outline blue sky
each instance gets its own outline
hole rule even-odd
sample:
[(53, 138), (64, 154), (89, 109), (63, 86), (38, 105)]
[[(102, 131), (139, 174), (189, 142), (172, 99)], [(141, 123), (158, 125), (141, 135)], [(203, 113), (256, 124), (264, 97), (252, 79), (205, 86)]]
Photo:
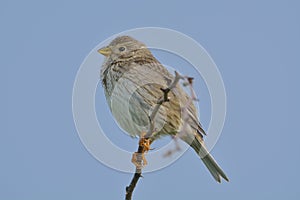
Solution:
[[(231, 180), (229, 183), (216, 184), (192, 150), (187, 151), (180, 159), (170, 166), (162, 170), (147, 174), (139, 183), (134, 194), (135, 199), (249, 199), (298, 199), (300, 195), (299, 188), (300, 149), (299, 140), (299, 69), (300, 23), (299, 2), (295, 1), (201, 1), (185, 3), (175, 3), (171, 1), (154, 1), (143, 3), (136, 1), (127, 2), (107, 1), (61, 1), (1, 1), (0, 6), (1, 36), (1, 87), (3, 92), (1, 118), (5, 125), (1, 127), (0, 154), (1, 159), (0, 172), (0, 199), (14, 200), (27, 199), (123, 199), (125, 187), (131, 179), (131, 175), (113, 170), (103, 165), (91, 156), (81, 142), (75, 128), (72, 113), (72, 90), (77, 71), (86, 56), (95, 46), (108, 37), (119, 32), (136, 27), (155, 26), (174, 29), (184, 33), (193, 38), (207, 50), (217, 65), (223, 78), (227, 94), (227, 117), (221, 137), (212, 152)], [(201, 120), (206, 128), (209, 120), (209, 97), (204, 90), (200, 97)], [(112, 138), (116, 143), (120, 142), (130, 149), (136, 149), (136, 141), (119, 132), (122, 142), (118, 140), (117, 131)], [(154, 53), (164, 63), (172, 65), (178, 64), (169, 56), (159, 52)], [(113, 121), (108, 114), (106, 125), (116, 131)], [(101, 99), (102, 92), (100, 86), (95, 99)]]

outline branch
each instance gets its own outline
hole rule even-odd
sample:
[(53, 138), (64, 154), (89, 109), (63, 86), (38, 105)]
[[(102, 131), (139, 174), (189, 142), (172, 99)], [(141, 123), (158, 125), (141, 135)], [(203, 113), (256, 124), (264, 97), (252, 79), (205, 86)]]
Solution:
[(198, 101), (197, 100), (193, 87), (193, 79), (194, 78), (185, 76), (185, 77), (182, 78), (187, 80), (188, 81), (184, 83), (184, 86), (189, 86), (190, 91), (190, 95), (187, 102), (186, 103), (182, 109), (182, 114), (183, 124), (181, 128), (178, 133), (174, 136), (172, 136), (172, 138), (175, 142), (175, 148), (173, 149), (168, 150), (164, 155), (164, 157), (167, 157), (172, 155), (172, 154), (181, 150), (180, 146), (177, 139), (179, 136), (179, 138), (183, 136), (183, 134), (186, 134), (187, 132), (187, 128), (189, 117), (188, 109), (194, 101)]
[(168, 102), (169, 100), (168, 93), (174, 88), (175, 88), (180, 79), (184, 78), (176, 71), (175, 72), (175, 77), (174, 79), (166, 89), (161, 88), (163, 95), (157, 102), (149, 118), (150, 123), (150, 127), (146, 135), (145, 134), (145, 138), (151, 138), (152, 135), (154, 131), (154, 119), (160, 107), (164, 102)]
[[(179, 73), (175, 71), (175, 77), (173, 81), (166, 89), (161, 88), (163, 95), (157, 102), (150, 116), (149, 115), (150, 126), (148, 131), (145, 136), (142, 137), (146, 139), (147, 139), (151, 138), (155, 128), (154, 119), (160, 107), (164, 102), (168, 102), (169, 100), (168, 93), (174, 88), (175, 88), (180, 79), (184, 79), (183, 78)], [(139, 144), (138, 151), (136, 152), (137, 156), (137, 162), (139, 163), (139, 167), (137, 166), (133, 177), (129, 186), (126, 187), (126, 195), (125, 199), (127, 200), (131, 200), (133, 192), (140, 177), (142, 177), (142, 168), (143, 164), (142, 163), (144, 158), (143, 158), (145, 150), (145, 146), (143, 146), (140, 141)]]
[[(130, 185), (126, 187), (126, 195), (125, 199), (127, 200), (131, 200), (132, 196), (132, 194), (140, 177), (142, 177), (142, 168), (136, 167), (135, 173), (131, 181)], [(144, 146), (139, 145), (137, 153), (139, 154), (137, 155), (141, 155), (143, 151)], [(141, 162), (141, 159), (138, 160)]]

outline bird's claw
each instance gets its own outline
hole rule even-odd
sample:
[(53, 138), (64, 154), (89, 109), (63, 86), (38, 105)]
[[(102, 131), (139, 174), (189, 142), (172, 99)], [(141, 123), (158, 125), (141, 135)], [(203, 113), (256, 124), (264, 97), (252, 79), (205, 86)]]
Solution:
[(146, 153), (147, 152), (151, 149), (150, 146), (151, 143), (149, 138), (146, 138), (142, 137), (139, 142), (139, 146), (143, 147), (142, 153)]
[(146, 138), (142, 137), (139, 142), (139, 149), (141, 146), (142, 151), (140, 152), (142, 153), (138, 152), (133, 153), (131, 161), (136, 167), (137, 168), (141, 169), (141, 168), (145, 167), (148, 163), (145, 157), (145, 153), (146, 153), (151, 149), (150, 146), (151, 142), (149, 138)]

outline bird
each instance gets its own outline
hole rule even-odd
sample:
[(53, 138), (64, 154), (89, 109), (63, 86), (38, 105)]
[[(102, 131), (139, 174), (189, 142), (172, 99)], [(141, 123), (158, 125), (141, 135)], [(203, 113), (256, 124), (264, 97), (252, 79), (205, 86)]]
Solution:
[[(148, 130), (151, 124), (149, 117), (158, 100), (163, 94), (163, 89), (168, 88), (168, 85), (174, 80), (174, 76), (154, 57), (149, 48), (143, 43), (130, 36), (119, 36), (112, 40), (109, 45), (98, 49), (98, 52), (104, 56), (104, 60), (100, 72), (100, 77), (107, 103), (113, 116), (120, 127), (132, 137), (142, 137), (144, 132)], [(190, 97), (179, 83), (168, 93), (168, 101), (163, 103), (160, 107), (154, 120), (155, 130), (149, 139), (150, 143), (164, 136), (176, 136), (185, 122), (182, 118), (182, 109), (187, 103)], [(180, 138), (192, 147), (203, 162), (215, 180), (220, 183), (222, 179), (229, 181), (229, 179), (210, 153), (205, 146), (204, 141), (205, 132), (198, 118), (198, 113), (193, 102), (187, 107), (188, 118), (185, 132)]]

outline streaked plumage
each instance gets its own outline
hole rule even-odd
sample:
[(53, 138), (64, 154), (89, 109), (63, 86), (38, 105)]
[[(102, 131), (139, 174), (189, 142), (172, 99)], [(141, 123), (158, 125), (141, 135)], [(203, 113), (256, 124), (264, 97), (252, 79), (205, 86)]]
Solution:
[[(115, 38), (108, 46), (97, 51), (107, 57), (102, 65), (101, 74), (101, 78), (104, 89), (107, 102), (113, 115), (120, 126), (132, 136), (138, 136), (149, 129), (149, 116), (158, 99), (163, 95), (161, 88), (166, 88), (174, 78), (168, 71), (151, 53), (144, 44), (128, 36), (124, 36)], [(165, 135), (173, 135), (177, 134), (183, 124), (182, 115), (182, 109), (188, 100), (188, 96), (178, 83), (177, 86), (169, 93), (170, 101), (163, 104), (155, 118), (155, 132), (151, 140), (153, 141), (158, 138)], [(215, 179), (220, 183), (221, 177), (228, 181), (228, 178), (208, 152), (204, 146), (203, 137), (205, 133), (199, 122), (195, 106), (192, 104), (188, 109), (189, 118), (186, 133), (182, 135), (181, 139), (188, 143), (195, 150), (209, 170)]]

